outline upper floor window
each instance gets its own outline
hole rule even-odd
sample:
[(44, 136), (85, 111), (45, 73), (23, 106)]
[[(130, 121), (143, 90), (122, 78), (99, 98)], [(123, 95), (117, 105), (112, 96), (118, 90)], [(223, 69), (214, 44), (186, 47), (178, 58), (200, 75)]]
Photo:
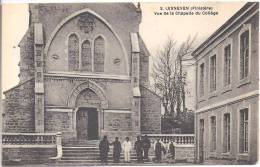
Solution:
[(228, 45), (224, 47), (224, 86), (229, 85), (231, 82), (231, 44), (228, 44)]
[(230, 138), (231, 134), (230, 125), (230, 113), (226, 113), (225, 115), (224, 113), (224, 125), (223, 130), (224, 128), (223, 139), (223, 150), (224, 154), (225, 152), (229, 152), (230, 150), (231, 145), (230, 142), (231, 141)]
[(204, 69), (205, 71), (204, 67), (205, 69), (204, 64), (203, 62), (200, 66), (200, 70), (199, 68), (200, 72), (200, 77), (199, 75), (200, 79), (200, 90), (199, 88), (200, 91), (199, 93), (201, 97), (202, 96), (204, 95), (204, 81), (205, 73)]
[[(80, 43), (79, 37), (74, 33), (69, 36), (68, 41), (68, 67), (69, 71), (80, 71), (78, 70), (85, 71), (104, 72), (105, 52), (105, 41), (103, 37), (102, 36), (98, 36), (94, 41), (94, 45), (91, 44), (90, 40), (84, 40), (80, 46), (79, 42)], [(92, 46), (94, 47), (92, 50)]]
[(210, 116), (210, 126), (211, 130), (210, 133), (211, 131), (210, 136), (210, 150), (211, 152), (216, 151), (216, 116), (212, 116), (211, 118)]
[(242, 153), (247, 153), (248, 151), (248, 108), (246, 108), (241, 110), (240, 111), (240, 126), (239, 130), (240, 128), (239, 137), (239, 152)]
[(91, 44), (89, 40), (85, 40), (82, 44), (81, 51), (81, 69), (87, 71), (92, 71), (92, 59), (91, 48)]
[(248, 77), (249, 73), (249, 30), (244, 31), (240, 36), (240, 40), (239, 38), (240, 42), (240, 79), (244, 79), (244, 78)]
[(76, 34), (72, 34), (69, 36), (68, 43), (68, 61), (69, 71), (75, 71), (79, 69), (79, 39)]
[(216, 90), (216, 55), (214, 55), (210, 57), (210, 90), (211, 92)]
[(104, 67), (105, 51), (105, 42), (103, 38), (104, 37), (98, 36), (94, 41), (94, 71), (97, 72), (104, 72)]

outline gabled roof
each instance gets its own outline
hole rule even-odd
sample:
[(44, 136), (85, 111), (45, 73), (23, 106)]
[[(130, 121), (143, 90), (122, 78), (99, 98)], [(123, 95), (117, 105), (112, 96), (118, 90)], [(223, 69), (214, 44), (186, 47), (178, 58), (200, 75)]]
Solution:
[(17, 85), (3, 92), (3, 94), (5, 94), (10, 91), (23, 85), (33, 80), (34, 78), (35, 77), (32, 78), (27, 80), (21, 83), (20, 83)]
[(161, 99), (162, 99), (162, 97), (150, 89), (144, 86), (145, 85), (140, 85), (141, 88), (145, 89), (154, 95)]
[(19, 48), (21, 44), (24, 43), (28, 35), (29, 31), (30, 28), (28, 28), (26, 32), (23, 36), (19, 43), (18, 42), (18, 46)]

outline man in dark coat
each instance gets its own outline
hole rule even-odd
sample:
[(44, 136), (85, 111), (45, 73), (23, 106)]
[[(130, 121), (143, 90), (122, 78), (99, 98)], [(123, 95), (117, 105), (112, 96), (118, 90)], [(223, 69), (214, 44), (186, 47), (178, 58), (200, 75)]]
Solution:
[(145, 160), (149, 161), (148, 154), (149, 150), (151, 146), (151, 143), (147, 135), (145, 135), (144, 138), (143, 142), (144, 156), (144, 160)]
[(109, 150), (109, 143), (107, 139), (107, 136), (104, 136), (102, 141), (100, 141), (99, 146), (100, 153), (100, 157), (101, 163), (107, 163), (107, 159)]
[(143, 142), (140, 138), (140, 135), (139, 137), (138, 135), (137, 140), (134, 145), (134, 149), (136, 150), (137, 160), (137, 162), (143, 162)]
[(120, 141), (118, 141), (118, 137), (116, 137), (114, 142), (111, 144), (114, 146), (113, 149), (113, 159), (115, 163), (119, 163), (120, 161), (120, 156), (122, 149)]
[(162, 158), (162, 151), (165, 155), (166, 154), (166, 150), (163, 143), (158, 139), (155, 143), (154, 145), (155, 153), (155, 161), (160, 162), (161, 162)]
[(171, 139), (171, 143), (170, 141), (168, 148), (170, 154), (170, 158), (173, 159), (175, 159), (175, 144)]

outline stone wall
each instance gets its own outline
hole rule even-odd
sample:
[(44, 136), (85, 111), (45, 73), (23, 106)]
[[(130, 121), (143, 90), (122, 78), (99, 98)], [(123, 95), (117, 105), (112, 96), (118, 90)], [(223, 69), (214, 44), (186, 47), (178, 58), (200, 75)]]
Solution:
[[(102, 50), (104, 53), (100, 55), (104, 56), (104, 68), (98, 70), (103, 72), (107, 74), (127, 75), (126, 66), (127, 68), (127, 55), (124, 54), (123, 49), (116, 37), (106, 25), (95, 16), (91, 14), (90, 15), (82, 14), (73, 18), (62, 26), (55, 36), (49, 48), (46, 57), (46, 71), (75, 71), (84, 72), (85, 70), (81, 66), (82, 62), (80, 56), (81, 58), (81, 54), (82, 44), (85, 40), (91, 41), (91, 48), (92, 56), (94, 57), (93, 61), (93, 70), (90, 71), (96, 71), (98, 66), (99, 65), (94, 62), (102, 60), (97, 59), (98, 54), (94, 53), (99, 45), (96, 45), (95, 40), (102, 38), (104, 41), (104, 45), (105, 49)], [(76, 62), (80, 64), (79, 69), (78, 66), (74, 69), (69, 69), (69, 64), (71, 64), (68, 49), (72, 49), (68, 43), (69, 37), (72, 34), (77, 37), (78, 41), (75, 47), (73, 47), (75, 54)], [(78, 27), (79, 20), (82, 16), (84, 19), (93, 18), (95, 21), (95, 25), (93, 31), (86, 33)], [(102, 49), (98, 49), (100, 51)], [(48, 45), (45, 46), (48, 47)]]
[(177, 145), (175, 149), (176, 153), (175, 157), (177, 161), (180, 160), (178, 161), (194, 162), (195, 158), (195, 145), (179, 145), (178, 147)]
[[(244, 26), (235, 25), (232, 29), (232, 33), (230, 34), (228, 39), (220, 43), (213, 49), (210, 52), (208, 47), (206, 50), (199, 55), (204, 57), (202, 59), (198, 58), (197, 74), (198, 79), (197, 80), (197, 91), (198, 97), (197, 101), (198, 109), (214, 103), (221, 102), (226, 99), (233, 98), (242, 95), (247, 92), (253, 91), (259, 89), (259, 28), (259, 18), (258, 13), (245, 22), (245, 25), (251, 25), (251, 50), (249, 61), (250, 65), (249, 66), (249, 77), (245, 80), (240, 80), (240, 69), (239, 64), (240, 60), (239, 55), (239, 34)], [(224, 74), (223, 69), (224, 69), (223, 56), (223, 49), (227, 44), (230, 40), (232, 47), (231, 76), (231, 84), (227, 86), (223, 86), (223, 78)], [(209, 67), (210, 69), (209, 58), (212, 54), (213, 56), (212, 52), (216, 53), (216, 62), (217, 60), (216, 69), (216, 91), (210, 92), (209, 88), (210, 82)], [(204, 81), (205, 79), (204, 88), (204, 96), (199, 96), (200, 85), (199, 81), (199, 65), (204, 62), (205, 64), (205, 74)], [(213, 43), (211, 46), (215, 44)]]
[[(196, 118), (196, 128), (195, 132), (199, 141), (199, 137), (200, 131), (199, 132), (200, 124), (200, 120), (203, 119), (204, 121), (204, 143), (203, 141), (204, 147), (204, 159), (218, 159), (241, 160), (245, 160), (254, 163), (258, 160), (257, 151), (258, 137), (256, 132), (258, 132), (258, 121), (259, 107), (258, 105), (259, 97), (252, 97), (245, 100), (238, 101), (218, 108), (211, 109), (205, 112), (197, 113)], [(240, 133), (239, 129), (240, 125), (240, 113), (239, 111), (245, 107), (249, 107), (248, 130), (249, 130), (248, 137), (248, 142), (249, 152), (244, 154), (240, 153), (239, 148), (239, 137)], [(224, 114), (230, 113), (230, 138), (231, 136), (230, 143), (230, 149), (229, 153), (224, 153), (224, 144), (223, 138), (224, 132), (223, 128), (224, 124)], [(210, 136), (210, 116), (216, 116), (216, 146), (217, 146), (215, 151), (210, 150), (211, 141), (209, 136)], [(201, 149), (197, 143), (197, 153), (199, 156), (200, 149)], [(197, 155), (197, 160), (199, 157)]]
[(131, 113), (113, 113), (105, 112), (104, 117), (104, 130), (107, 131), (130, 131), (132, 130), (131, 117)]
[(140, 87), (141, 95), (141, 133), (144, 134), (148, 134), (161, 133), (161, 105), (160, 97), (147, 88), (146, 88), (142, 86)]
[(73, 89), (77, 87), (79, 85), (83, 83), (88, 83), (86, 82), (90, 81), (94, 82), (103, 89), (108, 101), (109, 108), (130, 108), (131, 106), (131, 87), (130, 80), (124, 80), (100, 79), (80, 78), (72, 77), (74, 78), (60, 77), (46, 77), (45, 80), (45, 105), (50, 106), (67, 106), (68, 99), (69, 99)]
[(34, 122), (35, 118), (34, 117), (34, 79), (27, 81), (11, 89), (4, 93), (6, 98), (5, 103), (5, 111), (3, 117), (5, 123), (3, 126), (3, 131), (6, 132), (34, 132), (34, 126), (35, 128)]
[(45, 111), (44, 126), (46, 132), (58, 132), (69, 131), (73, 131), (73, 113), (71, 112), (57, 112)]
[(137, 9), (133, 3), (95, 3), (65, 4), (45, 4), (30, 4), (29, 8), (31, 13), (31, 17), (32, 23), (40, 21), (43, 25), (45, 34), (45, 39), (48, 40), (51, 34), (60, 22), (67, 17), (83, 9), (87, 8), (93, 11), (102, 17), (110, 23), (115, 31), (117, 32), (121, 39), (128, 53), (129, 64), (130, 66), (131, 59), (130, 54), (131, 50), (129, 36), (129, 32), (139, 32), (139, 24), (141, 20), (141, 12)]
[(15, 163), (24, 164), (36, 164), (46, 163), (49, 161), (49, 157), (55, 157), (57, 154), (57, 149), (55, 148), (3, 148), (2, 151), (2, 160), (3, 164), (11, 164), (15, 162), (13, 161), (18, 161)]
[(120, 142), (122, 143), (120, 144), (122, 144), (126, 137), (130, 137), (129, 138), (133, 145), (136, 140), (136, 134), (133, 133), (135, 132), (129, 131), (106, 131), (102, 130), (101, 133), (102, 133), (101, 140), (105, 134), (107, 136), (109, 141), (111, 142), (115, 140), (115, 137), (118, 137)]

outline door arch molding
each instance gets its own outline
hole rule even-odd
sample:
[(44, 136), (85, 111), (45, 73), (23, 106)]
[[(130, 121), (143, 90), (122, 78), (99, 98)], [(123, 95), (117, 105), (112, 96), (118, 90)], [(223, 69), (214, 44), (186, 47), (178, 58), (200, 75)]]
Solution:
[[(94, 82), (92, 81), (89, 81), (82, 83), (76, 86), (71, 92), (69, 97), (67, 101), (67, 106), (70, 107), (74, 108), (77, 107), (76, 104), (77, 97), (78, 97), (80, 93), (86, 89), (89, 89), (96, 93), (98, 97), (99, 97), (101, 102), (100, 105), (101, 108), (104, 109), (108, 108), (108, 102), (107, 97), (104, 90), (98, 85)], [(83, 105), (82, 107), (84, 107)]]

